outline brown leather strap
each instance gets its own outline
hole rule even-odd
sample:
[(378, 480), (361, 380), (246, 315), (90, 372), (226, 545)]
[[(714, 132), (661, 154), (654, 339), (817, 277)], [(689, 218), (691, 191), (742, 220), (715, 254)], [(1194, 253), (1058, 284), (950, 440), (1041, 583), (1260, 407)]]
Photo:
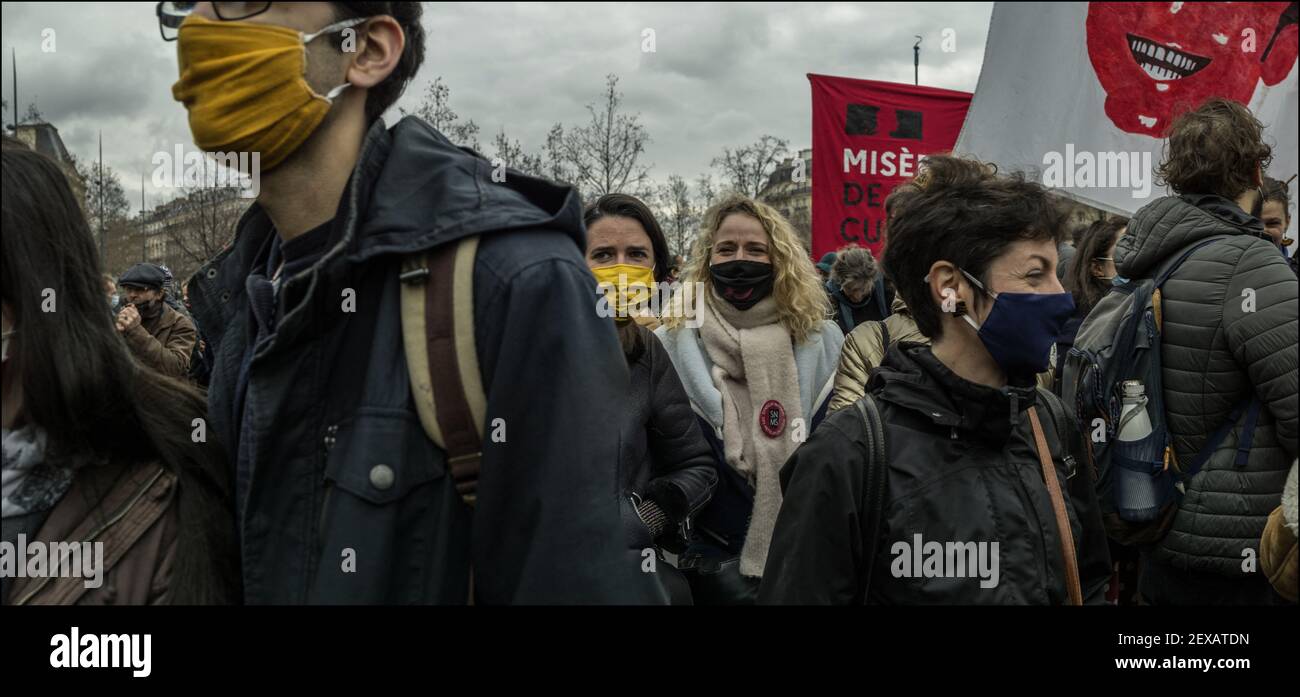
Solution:
[[(103, 545), (102, 574), (114, 567), (132, 547), (163, 515), (170, 504), (170, 493), (177, 479), (175, 474), (160, 466), (136, 477), (126, 478), (117, 486), (130, 492), (124, 504), (106, 516), (89, 516), (66, 541), (80, 546), (82, 540)], [(82, 576), (61, 576), (51, 578), (35, 593), (27, 592), (21, 597), (15, 593), (16, 604), (51, 605), (73, 605), (88, 591)], [(66, 567), (71, 562), (65, 557), (60, 560), (60, 567)], [(89, 562), (83, 559), (83, 566)]]
[(1082, 605), (1082, 597), (1077, 558), (1073, 535), (1056, 471), (1042, 427), (1035, 408), (1031, 406), (1028, 411), (1044, 479), (1052, 505), (1060, 538), (1070, 605)]
[(481, 438), (471, 411), (461, 373), (461, 364), (466, 357), (457, 354), (463, 347), (458, 345), (456, 333), (456, 260), (459, 244), (444, 244), (435, 249), (429, 259), (430, 275), (426, 284), (426, 345), (432, 390), (436, 400), (436, 418), (442, 435), (451, 473), (458, 492), (468, 502), (472, 502), (475, 495), (481, 457)]

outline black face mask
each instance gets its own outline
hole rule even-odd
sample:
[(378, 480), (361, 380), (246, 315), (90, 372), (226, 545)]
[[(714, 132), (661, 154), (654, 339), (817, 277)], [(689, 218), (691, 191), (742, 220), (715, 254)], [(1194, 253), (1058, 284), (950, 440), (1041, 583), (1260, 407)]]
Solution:
[(769, 295), (772, 291), (774, 280), (774, 272), (771, 263), (736, 260), (710, 266), (709, 270), (718, 295), (738, 309), (743, 311), (748, 309)]
[(161, 312), (163, 301), (160, 298), (159, 300), (145, 301), (134, 303), (142, 318), (151, 319), (155, 317)]

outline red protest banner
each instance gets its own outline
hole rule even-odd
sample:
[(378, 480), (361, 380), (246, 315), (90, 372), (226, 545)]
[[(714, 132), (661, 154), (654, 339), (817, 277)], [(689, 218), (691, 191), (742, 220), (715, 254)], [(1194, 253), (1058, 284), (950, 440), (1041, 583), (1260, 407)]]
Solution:
[(884, 200), (896, 185), (915, 176), (920, 158), (929, 153), (950, 151), (956, 141), (971, 101), (971, 93), (893, 83), (808, 74), (812, 90), (812, 255), (814, 259), (852, 242), (865, 246), (878, 256), (883, 243)]

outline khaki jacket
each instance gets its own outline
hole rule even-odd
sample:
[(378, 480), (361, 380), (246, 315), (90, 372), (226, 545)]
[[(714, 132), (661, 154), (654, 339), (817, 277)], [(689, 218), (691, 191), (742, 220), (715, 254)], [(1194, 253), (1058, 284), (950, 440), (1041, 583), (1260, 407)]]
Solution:
[(863, 396), (870, 370), (880, 364), (886, 350), (880, 325), (885, 325), (889, 335), (889, 342), (907, 341), (929, 344), (930, 340), (920, 332), (901, 296), (896, 294), (891, 307), (891, 315), (882, 322), (866, 322), (854, 328), (845, 339), (835, 379), (834, 392), (828, 408), (832, 412), (851, 405)]

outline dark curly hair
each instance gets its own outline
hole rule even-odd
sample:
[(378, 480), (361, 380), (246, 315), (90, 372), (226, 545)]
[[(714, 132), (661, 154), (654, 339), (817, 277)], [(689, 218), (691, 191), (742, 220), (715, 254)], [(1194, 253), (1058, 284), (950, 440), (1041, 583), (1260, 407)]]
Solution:
[(941, 154), (925, 158), (922, 170), (910, 184), (898, 187), (886, 201), (888, 238), (882, 261), (885, 273), (911, 311), (920, 331), (936, 342), (942, 335), (941, 310), (932, 298), (926, 278), (932, 265), (939, 260), (949, 261), (987, 284), (987, 267), (1012, 244), (1021, 240), (1051, 240), (1059, 243), (1064, 218), (1061, 208), (1041, 185), (1025, 180), (1022, 173), (999, 177), (995, 166), (970, 159)]
[(1158, 169), (1157, 184), (1169, 184), (1177, 194), (1213, 194), (1232, 199), (1255, 186), (1255, 175), (1258, 170), (1269, 167), (1272, 157), (1271, 147), (1263, 140), (1263, 126), (1246, 107), (1237, 102), (1220, 98), (1213, 98), (1174, 120), (1168, 131), (1164, 158)]
[(335, 2), (334, 6), (337, 20), (387, 15), (392, 17), (401, 27), (405, 37), (403, 52), (396, 67), (386, 79), (369, 90), (366, 105), (366, 121), (371, 124), (396, 102), (418, 71), (424, 59), (425, 35), (421, 22), (422, 14), (422, 4), (418, 2)]

